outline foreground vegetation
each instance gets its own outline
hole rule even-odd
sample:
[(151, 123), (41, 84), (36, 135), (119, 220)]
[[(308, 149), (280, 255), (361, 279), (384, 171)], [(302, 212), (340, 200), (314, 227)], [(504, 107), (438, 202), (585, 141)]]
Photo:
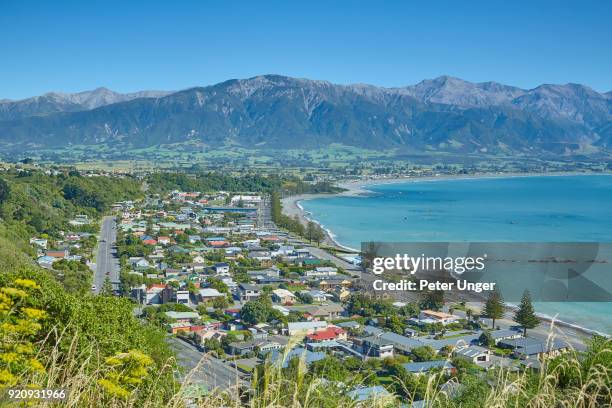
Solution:
[[(8, 387), (61, 388), (68, 390), (66, 402), (30, 404), (78, 407), (182, 407), (190, 403), (202, 407), (355, 407), (358, 403), (347, 396), (347, 391), (360, 386), (382, 385), (391, 395), (359, 403), (367, 407), (394, 407), (407, 402), (426, 401), (428, 407), (595, 407), (610, 406), (612, 395), (610, 376), (612, 369), (612, 340), (594, 336), (585, 352), (574, 351), (543, 361), (541, 371), (498, 369), (486, 372), (468, 363), (452, 360), (458, 373), (450, 375), (440, 373), (418, 376), (406, 372), (401, 358), (360, 360), (352, 358), (341, 360), (331, 356), (310, 365), (299, 359), (292, 359), (285, 368), (269, 362), (254, 371), (251, 387), (236, 387), (230, 390), (213, 390), (202, 397), (191, 397), (191, 378), (188, 372), (182, 384), (177, 381), (177, 368), (174, 357), (166, 342), (166, 335), (155, 323), (155, 316), (141, 320), (134, 317), (133, 304), (125, 298), (74, 293), (53, 275), (32, 264), (27, 241), (28, 234), (59, 234), (69, 218), (78, 213), (98, 215), (114, 200), (139, 197), (140, 185), (133, 179), (83, 178), (75, 174), (49, 176), (41, 174), (11, 174), (0, 176), (0, 207), (3, 217), (0, 223), (0, 384), (2, 397)], [(218, 177), (226, 186), (235, 183), (233, 188), (255, 187), (261, 180), (234, 180)], [(260, 310), (250, 310), (255, 321)], [(363, 305), (354, 304), (351, 309), (360, 310)], [(115, 190), (114, 183), (123, 185)]]

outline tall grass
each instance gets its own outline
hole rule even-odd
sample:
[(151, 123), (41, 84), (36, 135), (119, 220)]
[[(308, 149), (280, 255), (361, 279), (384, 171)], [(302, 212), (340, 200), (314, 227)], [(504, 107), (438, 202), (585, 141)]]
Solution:
[[(157, 407), (248, 408), (277, 408), (398, 407), (407, 402), (396, 396), (378, 397), (362, 402), (352, 401), (345, 393), (355, 385), (338, 384), (311, 376), (304, 359), (292, 360), (287, 369), (279, 362), (266, 361), (262, 368), (254, 370), (250, 386), (237, 385), (227, 390), (214, 389), (199, 399), (189, 395), (192, 384), (198, 381), (197, 372), (204, 369), (211, 360), (203, 358), (195, 369), (185, 375), (181, 384), (177, 382), (172, 396), (168, 399), (160, 391), (163, 371), (174, 369), (172, 360), (159, 371), (150, 373), (147, 380), (134, 389), (128, 398), (120, 398), (110, 395), (97, 381), (104, 378), (105, 368), (94, 347), (77, 352), (77, 339), (73, 337), (67, 350), (62, 352), (56, 347), (40, 347), (47, 352), (39, 357), (46, 362), (46, 372), (22, 379), (21, 384), (37, 384), (44, 388), (65, 388), (69, 393), (65, 402), (35, 401), (28, 406), (96, 407), (147, 408)], [(471, 374), (461, 377), (457, 395), (450, 395), (439, 388), (448, 378), (441, 373), (431, 374), (428, 378), (424, 398), (426, 407), (457, 408), (461, 407), (514, 408), (595, 408), (612, 406), (611, 374), (612, 348), (609, 338), (603, 346), (585, 354), (571, 350), (559, 358), (544, 358), (539, 371), (500, 368), (475, 375)], [(398, 378), (393, 379), (409, 396), (412, 390)], [(294, 339), (284, 351), (281, 361), (287, 359), (288, 352), (300, 339)], [(55, 333), (48, 338), (62, 338), (63, 333)]]

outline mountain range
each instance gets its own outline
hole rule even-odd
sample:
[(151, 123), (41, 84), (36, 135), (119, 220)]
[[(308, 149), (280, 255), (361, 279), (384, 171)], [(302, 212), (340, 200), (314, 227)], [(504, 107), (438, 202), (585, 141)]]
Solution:
[(406, 152), (440, 152), (527, 155), (588, 155), (607, 154), (612, 147), (612, 92), (602, 93), (580, 84), (542, 85), (532, 89), (523, 89), (494, 82), (474, 83), (447, 76), (426, 80), (412, 86), (387, 88), (364, 84), (338, 85), (325, 81), (302, 79), (276, 75), (265, 75), (246, 79), (235, 79), (205, 87), (196, 87), (174, 92), (150, 91), (122, 94), (103, 88), (74, 94), (54, 93), (17, 101), (0, 100), (0, 146), (13, 151), (24, 152), (81, 145), (121, 146), (125, 149), (164, 145), (191, 144), (199, 149), (211, 149), (223, 146), (236, 146), (255, 149), (312, 149), (337, 144), (369, 149), (396, 149)]

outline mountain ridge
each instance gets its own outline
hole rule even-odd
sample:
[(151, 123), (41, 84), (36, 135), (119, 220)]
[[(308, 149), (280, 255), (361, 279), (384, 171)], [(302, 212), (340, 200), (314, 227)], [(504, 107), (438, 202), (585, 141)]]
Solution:
[(0, 144), (23, 151), (34, 150), (54, 145), (67, 146), (74, 144), (118, 144), (136, 148), (194, 141), (207, 148), (229, 144), (250, 148), (319, 148), (335, 143), (371, 149), (398, 148), (423, 152), (448, 151), (467, 153), (495, 153), (529, 155), (543, 154), (588, 154), (612, 148), (612, 101), (609, 96), (579, 84), (554, 85), (546, 84), (527, 90), (494, 82), (473, 83), (449, 76), (444, 76), (405, 87), (388, 88), (365, 84), (339, 85), (324, 81), (270, 74), (244, 79), (232, 79), (205, 87), (194, 87), (175, 92), (151, 91), (136, 93), (117, 101), (114, 92), (103, 88), (94, 89), (95, 98), (86, 92), (61, 99), (68, 104), (65, 111), (41, 113), (5, 119), (0, 115)]

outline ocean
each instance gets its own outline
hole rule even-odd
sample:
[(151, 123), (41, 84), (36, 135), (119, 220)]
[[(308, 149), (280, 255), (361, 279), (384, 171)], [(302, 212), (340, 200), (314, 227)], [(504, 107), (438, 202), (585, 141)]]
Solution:
[[(340, 196), (301, 201), (301, 205), (307, 213), (329, 231), (339, 244), (358, 249), (362, 241), (416, 242), (435, 241), (562, 242), (612, 242), (612, 175), (579, 175), (574, 176), (544, 176), (426, 180), (365, 186), (372, 193), (364, 196)], [(612, 333), (612, 303), (594, 302), (569, 303), (549, 303), (535, 303), (536, 311), (551, 316), (558, 315), (560, 320), (605, 333)]]

